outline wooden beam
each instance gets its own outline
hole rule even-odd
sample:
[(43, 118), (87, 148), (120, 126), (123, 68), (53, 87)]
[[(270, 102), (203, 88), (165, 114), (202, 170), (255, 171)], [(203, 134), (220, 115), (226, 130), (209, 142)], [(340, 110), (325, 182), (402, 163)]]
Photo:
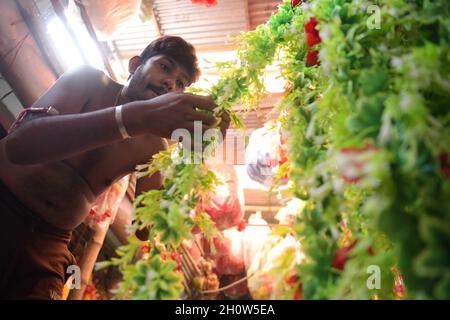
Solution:
[(113, 49), (113, 54), (115, 54), (115, 58), (120, 66), (121, 66), (123, 73), (128, 73), (128, 65), (125, 65), (124, 60), (125, 60), (120, 51), (115, 40), (112, 40), (110, 43)]
[(47, 63), (43, 55), (18, 9), (15, 1), (9, 0), (2, 0), (0, 3), (0, 32), (0, 71), (7, 82), (14, 91), (22, 106), (30, 106), (56, 81), (56, 76)]
[(80, 44), (78, 39), (75, 34), (66, 17), (64, 12), (64, 8), (62, 4), (61, 4), (59, 0), (51, 0), (52, 5), (55, 12), (63, 24), (70, 37), (77, 48), (81, 56), (83, 61), (85, 64), (89, 64), (88, 60)]
[(18, 9), (29, 29), (31, 34), (36, 42), (37, 46), (43, 54), (43, 58), (54, 74), (56, 78), (57, 77), (61, 76), (65, 69), (61, 63), (60, 59), (57, 55), (55, 50), (55, 46), (48, 40), (47, 31), (42, 18), (40, 18), (40, 13), (36, 6), (34, 2), (27, 0), (16, 0), (16, 4)]
[[(105, 68), (113, 80), (117, 81), (117, 79), (108, 59), (103, 47), (100, 43), (98, 39), (86, 10), (85, 6), (79, 1), (75, 1), (76, 4), (80, 9), (81, 16), (84, 23), (90, 35), (93, 40), (99, 51)], [(51, 0), (54, 1), (56, 0)]]
[(154, 5), (151, 6), (150, 11), (151, 17), (154, 23), (156, 31), (157, 31), (158, 36), (162, 36), (163, 35), (161, 30), (161, 26), (157, 16), (154, 9)]
[(246, 30), (249, 31), (250, 31), (251, 25), (249, 9), (249, 0), (244, 0), (245, 15), (246, 19)]

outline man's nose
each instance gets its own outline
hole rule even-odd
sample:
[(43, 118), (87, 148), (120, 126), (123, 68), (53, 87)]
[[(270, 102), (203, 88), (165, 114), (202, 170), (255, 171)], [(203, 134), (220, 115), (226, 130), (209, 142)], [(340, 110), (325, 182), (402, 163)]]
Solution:
[(167, 78), (163, 80), (163, 85), (166, 91), (171, 92), (175, 89), (175, 79), (169, 78)]

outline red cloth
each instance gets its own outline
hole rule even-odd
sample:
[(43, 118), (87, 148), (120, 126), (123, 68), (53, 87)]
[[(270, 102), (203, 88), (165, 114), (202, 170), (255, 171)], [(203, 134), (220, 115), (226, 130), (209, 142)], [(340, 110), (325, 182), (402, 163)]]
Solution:
[(68, 249), (68, 245), (71, 235), (71, 231), (58, 229), (47, 223), (23, 205), (0, 180), (0, 217), (1, 221), (0, 238), (0, 299), (61, 299), (64, 285), (67, 280), (66, 271), (68, 266), (77, 264), (75, 259)]
[(11, 126), (8, 131), (8, 134), (11, 133), (20, 126), (20, 125), (25, 118), (25, 117), (29, 117), (29, 121), (30, 120), (34, 118), (40, 117), (48, 115), (56, 115), (60, 113), (53, 107), (51, 106), (47, 107), (34, 107), (26, 108), (19, 113), (19, 114)]

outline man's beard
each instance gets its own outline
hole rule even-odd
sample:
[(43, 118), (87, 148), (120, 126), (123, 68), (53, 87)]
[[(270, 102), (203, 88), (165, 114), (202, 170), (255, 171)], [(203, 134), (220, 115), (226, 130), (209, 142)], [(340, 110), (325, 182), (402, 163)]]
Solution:
[(149, 90), (144, 86), (143, 81), (139, 74), (134, 73), (128, 83), (127, 98), (131, 101), (136, 101), (152, 99), (158, 96), (157, 92), (151, 91), (153, 95), (149, 97), (148, 94)]

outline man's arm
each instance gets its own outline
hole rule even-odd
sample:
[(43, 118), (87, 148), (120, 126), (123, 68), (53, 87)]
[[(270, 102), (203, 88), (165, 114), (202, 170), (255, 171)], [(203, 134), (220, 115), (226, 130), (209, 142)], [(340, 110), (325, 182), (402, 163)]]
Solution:
[[(83, 70), (62, 77), (35, 105), (40, 106), (53, 106), (59, 110), (63, 110), (63, 115), (51, 116), (33, 120), (25, 124), (6, 137), (6, 153), (9, 161), (17, 164), (28, 165), (63, 160), (80, 153), (123, 140), (115, 119), (115, 107), (107, 107), (97, 111), (78, 114), (90, 97), (95, 94), (95, 86), (92, 79), (84, 75)], [(214, 118), (203, 113), (194, 110), (194, 106), (208, 110), (213, 110), (216, 106), (210, 98), (182, 93), (169, 93), (153, 99), (128, 103), (123, 105), (123, 123), (131, 136), (150, 133), (163, 137), (169, 137), (174, 129), (183, 128), (193, 131), (194, 127), (194, 121), (203, 121), (205, 130), (215, 122)], [(73, 99), (79, 102), (74, 104)]]
[(115, 123), (114, 112), (113, 108), (112, 108), (85, 114), (55, 116), (33, 120), (6, 137), (6, 153), (9, 161), (16, 164), (27, 165), (50, 162), (65, 159), (80, 153), (121, 140), (120, 134)]

